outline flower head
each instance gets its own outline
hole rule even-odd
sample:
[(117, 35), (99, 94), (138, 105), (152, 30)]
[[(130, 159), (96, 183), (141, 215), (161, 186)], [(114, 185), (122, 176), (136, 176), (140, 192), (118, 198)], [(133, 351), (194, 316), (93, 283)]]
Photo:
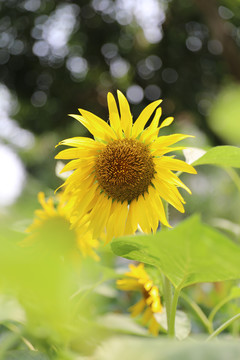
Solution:
[(50, 197), (46, 200), (44, 193), (40, 192), (38, 195), (38, 199), (42, 207), (42, 209), (35, 210), (35, 218), (32, 224), (26, 230), (29, 234), (22, 245), (28, 245), (32, 243), (45, 242), (44, 245), (56, 252), (60, 252), (62, 254), (72, 253), (76, 251), (80, 252), (83, 256), (90, 256), (99, 261), (98, 255), (94, 251), (99, 245), (99, 241), (93, 238), (91, 233), (88, 229), (88, 224), (87, 215), (82, 220), (82, 225), (74, 229), (71, 228), (69, 207), (71, 209), (71, 202), (66, 202), (62, 194), (59, 194), (55, 200), (57, 201), (57, 205), (54, 204), (54, 198)]
[(149, 324), (149, 330), (153, 335), (157, 335), (160, 327), (154, 316), (154, 314), (162, 311), (162, 307), (160, 299), (158, 287), (154, 285), (152, 280), (149, 277), (147, 273), (144, 268), (144, 264), (140, 263), (140, 264), (136, 266), (130, 263), (129, 267), (130, 271), (125, 273), (125, 278), (117, 281), (117, 285), (119, 289), (126, 291), (138, 291), (142, 293), (142, 298), (136, 304), (129, 308), (132, 316), (134, 317), (138, 315), (144, 311), (142, 320), (143, 324)]
[[(72, 199), (71, 215), (76, 226), (83, 216), (88, 213), (93, 236), (98, 237), (106, 229), (108, 242), (114, 237), (135, 233), (139, 225), (145, 233), (155, 232), (160, 222), (166, 226), (170, 226), (167, 221), (162, 201), (164, 199), (178, 210), (184, 212), (184, 200), (177, 188), (181, 187), (191, 193), (187, 186), (175, 175), (173, 171), (196, 173), (195, 169), (183, 161), (165, 155), (175, 150), (183, 149), (183, 147), (172, 147), (170, 146), (190, 136), (189, 135), (177, 134), (157, 137), (159, 132), (163, 127), (170, 125), (173, 121), (172, 117), (166, 118), (159, 127), (159, 120), (161, 115), (160, 100), (151, 103), (144, 109), (133, 124), (132, 116), (128, 102), (124, 95), (118, 90), (119, 111), (112, 93), (108, 93), (108, 104), (110, 125), (95, 115), (85, 110), (79, 109), (81, 115), (71, 115), (88, 129), (93, 135), (94, 139), (79, 137), (72, 138), (61, 141), (58, 145), (67, 145), (71, 147), (62, 151), (55, 157), (59, 159), (73, 159), (63, 168), (62, 172), (71, 170), (75, 170), (67, 179), (63, 185), (65, 194)], [(144, 128), (150, 118), (155, 111), (155, 115), (150, 125), (145, 130)]]

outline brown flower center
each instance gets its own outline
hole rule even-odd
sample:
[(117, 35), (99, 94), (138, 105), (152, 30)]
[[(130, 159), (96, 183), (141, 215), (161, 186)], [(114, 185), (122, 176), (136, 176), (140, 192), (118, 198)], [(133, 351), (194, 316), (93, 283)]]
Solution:
[(130, 202), (146, 192), (151, 182), (155, 172), (153, 160), (150, 151), (146, 145), (134, 139), (123, 139), (121, 140), (116, 140), (106, 146), (104, 150), (99, 155), (96, 161), (95, 168), (97, 181), (98, 181), (102, 190), (113, 199), (121, 201), (126, 201)]

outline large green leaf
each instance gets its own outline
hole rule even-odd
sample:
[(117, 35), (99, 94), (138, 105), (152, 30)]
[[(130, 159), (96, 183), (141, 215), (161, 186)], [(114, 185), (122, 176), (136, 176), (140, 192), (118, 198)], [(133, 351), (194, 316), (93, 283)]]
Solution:
[(209, 164), (227, 167), (233, 167), (240, 168), (240, 148), (232, 146), (216, 146), (218, 147), (214, 147), (209, 150), (202, 156), (192, 164), (193, 166)]
[(154, 235), (150, 235), (128, 236), (116, 239), (112, 243), (112, 249), (115, 254), (130, 259), (153, 265), (157, 267), (167, 276), (174, 286), (182, 288), (189, 285), (200, 282), (214, 282), (232, 279), (238, 279), (240, 276), (240, 247), (233, 243), (228, 238), (212, 228), (202, 223), (198, 216), (193, 216), (182, 223), (173, 230), (159, 232)]

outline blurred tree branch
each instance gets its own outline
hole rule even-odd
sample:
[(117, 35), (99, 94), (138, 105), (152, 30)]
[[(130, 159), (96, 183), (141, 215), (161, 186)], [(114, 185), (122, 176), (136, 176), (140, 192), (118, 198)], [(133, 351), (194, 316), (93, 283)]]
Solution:
[(223, 56), (228, 66), (231, 73), (237, 81), (240, 81), (240, 51), (231, 35), (231, 28), (229, 23), (221, 18), (218, 12), (218, 8), (219, 4), (216, 0), (194, 0), (199, 9), (202, 13), (206, 20), (207, 25), (208, 25), (214, 39), (220, 41), (223, 47)]

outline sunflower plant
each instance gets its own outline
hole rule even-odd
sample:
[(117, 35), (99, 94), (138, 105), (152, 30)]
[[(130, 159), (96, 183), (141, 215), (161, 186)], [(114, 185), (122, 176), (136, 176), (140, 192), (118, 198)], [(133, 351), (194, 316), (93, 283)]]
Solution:
[[(185, 285), (187, 278), (192, 276), (190, 268), (186, 267), (190, 260), (189, 255), (190, 250), (186, 247), (182, 259), (177, 260), (181, 269), (180, 260), (185, 270), (181, 280), (175, 288), (174, 295), (172, 290), (174, 284), (169, 274), (175, 266), (168, 260), (167, 271), (163, 268), (161, 259), (155, 257), (159, 250), (162, 256), (166, 255), (160, 241), (155, 239), (172, 237), (176, 230), (169, 233), (161, 231), (171, 228), (168, 217), (168, 203), (183, 213), (185, 202), (179, 190), (180, 187), (191, 194), (191, 190), (180, 180), (178, 174), (185, 172), (196, 175), (195, 167), (186, 162), (169, 155), (172, 151), (185, 150), (185, 146), (172, 146), (177, 143), (192, 136), (183, 134), (160, 135), (162, 128), (169, 126), (174, 121), (173, 117), (169, 117), (160, 122), (162, 111), (160, 105), (162, 100), (154, 101), (146, 107), (134, 122), (128, 102), (124, 95), (117, 91), (118, 105), (112, 93), (108, 93), (109, 124), (102, 119), (88, 111), (79, 108), (80, 115), (70, 115), (85, 126), (93, 136), (93, 139), (79, 137), (63, 140), (57, 145), (66, 145), (71, 147), (61, 151), (56, 155), (56, 159), (69, 160), (61, 172), (73, 170), (62, 186), (64, 195), (72, 198), (70, 214), (73, 226), (77, 228), (86, 214), (89, 216), (89, 228), (95, 237), (100, 237), (104, 232), (107, 243), (113, 239), (112, 248), (116, 254), (134, 260), (157, 266), (162, 277), (163, 293), (167, 316), (168, 332), (171, 337), (175, 335), (175, 318), (179, 293)], [(179, 243), (176, 249), (167, 250), (167, 257), (171, 258), (178, 251)], [(211, 152), (202, 156), (203, 164), (211, 161)], [(149, 254), (144, 247), (145, 238), (151, 248)], [(141, 237), (134, 235), (139, 231), (146, 235)], [(219, 273), (212, 281), (220, 281)], [(132, 235), (132, 237), (118, 238), (124, 235)], [(201, 165), (201, 158), (194, 163)], [(203, 280), (210, 281), (210, 275)], [(223, 158), (219, 163), (224, 165)], [(175, 241), (170, 241), (171, 247)], [(178, 277), (179, 270), (175, 268)]]

